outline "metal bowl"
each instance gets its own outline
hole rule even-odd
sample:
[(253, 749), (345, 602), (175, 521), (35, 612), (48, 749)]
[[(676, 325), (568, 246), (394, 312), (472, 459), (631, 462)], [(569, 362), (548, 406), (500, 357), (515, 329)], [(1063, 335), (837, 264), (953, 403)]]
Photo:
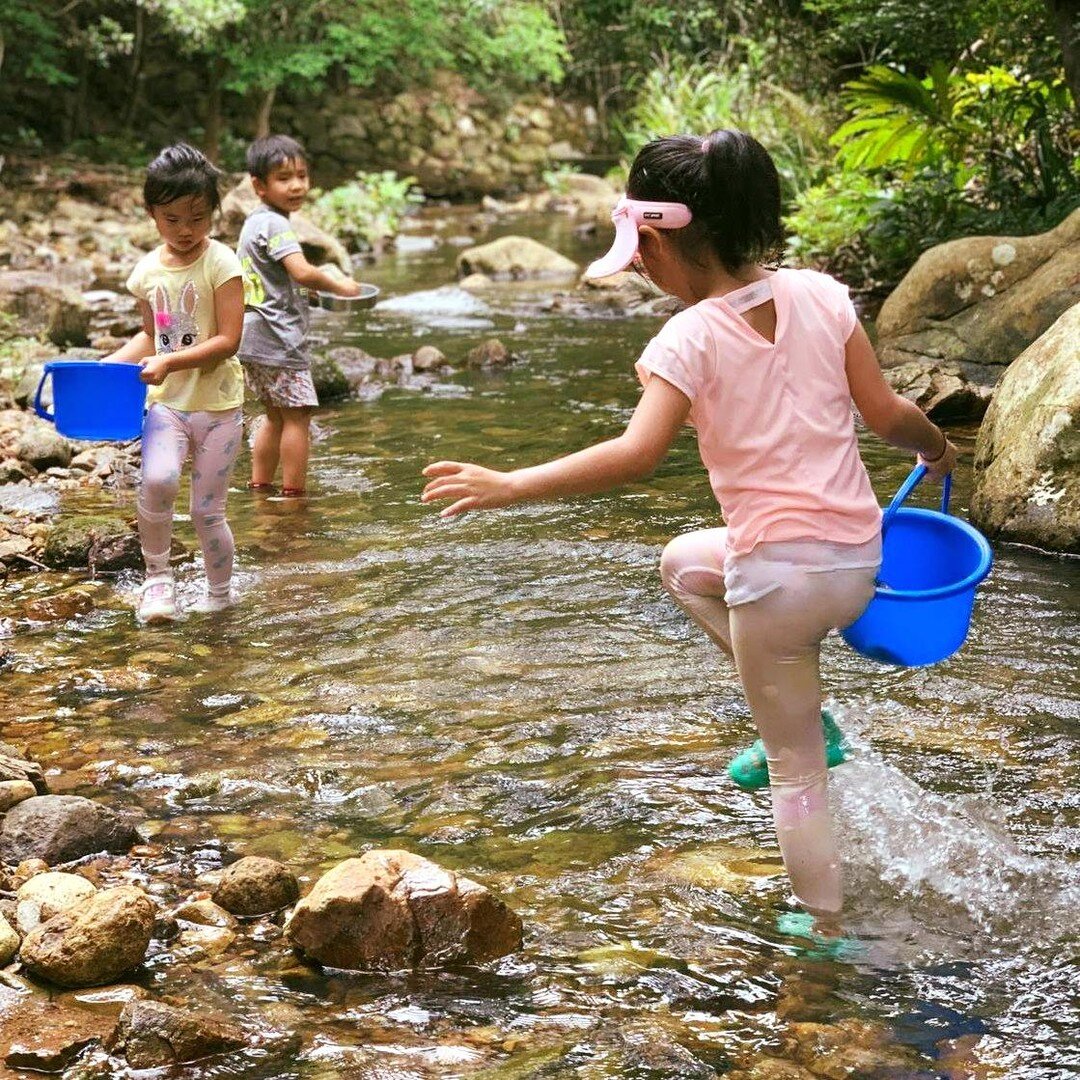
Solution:
[(374, 285), (366, 284), (360, 284), (361, 291), (357, 296), (347, 297), (322, 291), (316, 293), (318, 307), (324, 310), (342, 312), (351, 312), (372, 307), (376, 302), (380, 293), (380, 289)]

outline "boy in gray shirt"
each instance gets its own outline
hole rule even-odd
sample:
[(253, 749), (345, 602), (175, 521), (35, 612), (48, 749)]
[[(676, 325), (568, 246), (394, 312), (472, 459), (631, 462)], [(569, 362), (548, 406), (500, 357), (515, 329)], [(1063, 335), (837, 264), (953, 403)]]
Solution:
[(256, 432), (252, 454), (251, 490), (273, 492), (273, 480), (280, 460), (283, 497), (305, 496), (312, 409), (319, 405), (310, 372), (310, 358), (307, 351), (308, 315), (307, 290), (316, 289), (344, 296), (356, 296), (361, 288), (353, 279), (332, 275), (309, 264), (289, 220), (290, 213), (300, 208), (311, 185), (306, 157), (302, 144), (287, 136), (272, 135), (254, 142), (247, 151), (247, 167), (261, 204), (248, 216), (241, 233), (237, 252), (244, 272), (245, 310), (243, 336), (238, 353), (250, 391), (262, 402), (267, 416)]

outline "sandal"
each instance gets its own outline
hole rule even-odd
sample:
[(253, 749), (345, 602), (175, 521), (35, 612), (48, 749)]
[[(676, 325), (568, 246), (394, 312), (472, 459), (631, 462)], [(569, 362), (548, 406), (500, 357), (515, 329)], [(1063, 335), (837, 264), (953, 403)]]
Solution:
[(283, 487), (280, 494), (284, 498), (302, 498), (306, 497), (306, 489), (302, 488), (297, 488)]
[[(735, 783), (744, 790), (755, 790), (768, 786), (769, 776), (765, 750), (762, 742), (759, 738), (753, 745), (736, 756), (728, 765), (728, 774)], [(850, 748), (843, 734), (831, 714), (823, 710), (821, 715), (825, 738), (827, 767), (831, 768), (842, 763), (847, 759)]]
[(254, 492), (274, 492), (275, 488), (273, 484), (268, 482), (259, 482), (249, 481), (247, 485), (247, 490)]

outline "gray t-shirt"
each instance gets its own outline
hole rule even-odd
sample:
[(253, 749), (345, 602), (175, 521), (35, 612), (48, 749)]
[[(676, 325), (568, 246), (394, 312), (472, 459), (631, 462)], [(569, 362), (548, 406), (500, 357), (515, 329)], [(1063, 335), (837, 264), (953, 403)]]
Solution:
[(295, 369), (308, 369), (311, 363), (305, 347), (309, 323), (309, 306), (305, 290), (291, 278), (280, 260), (302, 249), (288, 217), (261, 203), (247, 218), (241, 232), (237, 251), (244, 273), (245, 311), (243, 333), (238, 355), (241, 362)]

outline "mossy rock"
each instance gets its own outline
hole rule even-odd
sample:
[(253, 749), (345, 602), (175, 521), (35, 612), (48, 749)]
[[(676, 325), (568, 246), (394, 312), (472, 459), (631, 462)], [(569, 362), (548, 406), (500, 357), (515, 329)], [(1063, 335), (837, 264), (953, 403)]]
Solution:
[(315, 356), (312, 361), (311, 375), (320, 403), (344, 399), (350, 396), (350, 386), (344, 371), (337, 362), (325, 356)]
[[(128, 547), (128, 538), (134, 536), (132, 529), (123, 519), (113, 515), (81, 515), (60, 520), (47, 534), (42, 559), (52, 569), (85, 568), (90, 564), (91, 552), (119, 546)], [(134, 552), (138, 552), (137, 537), (134, 544)]]

